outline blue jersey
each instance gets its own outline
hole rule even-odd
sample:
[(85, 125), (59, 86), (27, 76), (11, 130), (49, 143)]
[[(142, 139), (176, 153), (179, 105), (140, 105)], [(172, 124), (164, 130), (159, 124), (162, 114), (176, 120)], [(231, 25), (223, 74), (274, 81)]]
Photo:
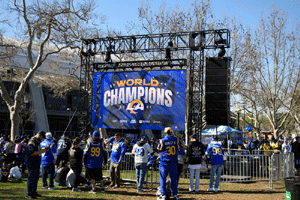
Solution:
[(54, 161), (54, 155), (52, 154), (56, 153), (56, 147), (53, 141), (47, 139), (45, 140), (44, 141), (40, 143), (40, 150), (42, 150), (48, 147), (49, 147), (49, 151), (42, 153), (41, 163), (42, 167), (48, 166), (49, 165), (53, 163)]
[(105, 148), (105, 144), (103, 139), (100, 139), (100, 142), (97, 144), (93, 144), (91, 140), (88, 140), (86, 146), (84, 150), (84, 154), (82, 154), (86, 157), (85, 160), (86, 167), (91, 168), (102, 168), (103, 156), (104, 154), (107, 155), (107, 149)]
[(2, 139), (0, 143), (1, 152), (3, 152), (5, 144), (4, 140)]
[(174, 162), (178, 162), (178, 149), (180, 148), (179, 143), (179, 139), (178, 139), (173, 135), (168, 135), (161, 139), (158, 145), (157, 150), (161, 152), (160, 163), (167, 163)]
[(4, 181), (8, 180), (8, 177), (10, 173), (10, 169), (8, 167), (6, 168), (3, 166), (2, 165), (1, 172), (1, 176), (2, 174), (1, 180)]
[(57, 154), (60, 155), (67, 155), (69, 150), (71, 146), (71, 142), (67, 139), (60, 139), (57, 144)]
[(113, 163), (118, 163), (118, 162), (121, 158), (123, 162), (123, 158), (124, 159), (127, 147), (125, 142), (124, 139), (121, 139), (119, 142), (115, 141), (113, 141), (112, 145), (112, 149), (111, 158), (110, 158)]
[(221, 146), (217, 141), (216, 143), (215, 141), (210, 144), (208, 149), (207, 149), (206, 153), (209, 154), (209, 155), (211, 159), (211, 165), (224, 165), (223, 156), (223, 151)]
[(40, 146), (39, 142), (34, 138), (36, 137), (32, 137), (29, 141), (27, 146), (26, 153), (26, 159), (27, 167), (30, 168), (39, 168), (41, 163), (41, 156), (37, 155), (33, 156), (30, 156), (35, 152), (40, 150)]

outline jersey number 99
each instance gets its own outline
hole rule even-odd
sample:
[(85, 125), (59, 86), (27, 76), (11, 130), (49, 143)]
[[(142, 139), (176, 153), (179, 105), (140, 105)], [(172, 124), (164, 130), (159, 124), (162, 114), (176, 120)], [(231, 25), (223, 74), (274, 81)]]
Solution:
[(222, 155), (222, 152), (220, 148), (217, 148), (213, 147), (212, 150), (213, 155)]
[(100, 149), (100, 147), (94, 148), (96, 147), (92, 147), (91, 150), (91, 154), (90, 154), (92, 157), (97, 156), (95, 157), (99, 157), (101, 152)]

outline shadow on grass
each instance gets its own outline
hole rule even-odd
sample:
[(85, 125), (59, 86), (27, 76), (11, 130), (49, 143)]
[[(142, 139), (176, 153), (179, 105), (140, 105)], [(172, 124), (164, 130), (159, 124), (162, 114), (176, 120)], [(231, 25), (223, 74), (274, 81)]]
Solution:
[(274, 194), (279, 193), (277, 194), (281, 193), (285, 193), (285, 191), (277, 191), (271, 190), (265, 191), (266, 190), (257, 191), (245, 191), (237, 190), (233, 190), (227, 191), (225, 190), (220, 192), (232, 193), (247, 194)]

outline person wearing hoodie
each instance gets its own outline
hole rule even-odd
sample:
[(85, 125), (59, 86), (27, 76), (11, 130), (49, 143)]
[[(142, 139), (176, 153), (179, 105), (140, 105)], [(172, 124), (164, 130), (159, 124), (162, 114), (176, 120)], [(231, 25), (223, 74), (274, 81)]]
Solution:
[(147, 167), (148, 155), (149, 153), (153, 153), (152, 149), (151, 149), (149, 144), (147, 142), (147, 137), (145, 136), (143, 136), (141, 140), (133, 146), (132, 153), (135, 154), (135, 160), (136, 176), (137, 188), (137, 192), (144, 192), (143, 187), (144, 178), (147, 171)]
[(87, 178), (91, 180), (92, 188), (92, 190), (88, 193), (95, 194), (96, 194), (96, 182), (100, 182), (101, 184), (101, 192), (105, 192), (103, 179), (102, 172), (102, 163), (104, 160), (104, 166), (106, 166), (107, 162), (107, 150), (105, 147), (104, 139), (102, 137), (100, 140), (100, 132), (98, 131), (94, 131), (92, 135), (92, 139), (87, 141), (86, 147), (85, 147), (83, 155), (84, 164), (86, 168), (86, 174)]
[(191, 142), (188, 147), (188, 159), (190, 174), (190, 186), (189, 191), (192, 192), (194, 191), (194, 178), (195, 180), (195, 191), (198, 192), (199, 192), (199, 187), (200, 171), (202, 159), (202, 157), (205, 153), (204, 146), (200, 141), (198, 141), (196, 133), (191, 136)]

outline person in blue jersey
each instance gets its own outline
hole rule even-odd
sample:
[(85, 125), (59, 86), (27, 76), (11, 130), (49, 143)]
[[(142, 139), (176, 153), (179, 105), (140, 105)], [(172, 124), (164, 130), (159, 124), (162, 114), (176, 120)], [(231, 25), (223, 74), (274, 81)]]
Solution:
[(92, 135), (92, 138), (87, 140), (87, 143), (83, 154), (84, 164), (86, 168), (86, 177), (91, 180), (92, 188), (92, 189), (89, 193), (93, 194), (97, 194), (96, 187), (96, 182), (100, 182), (101, 184), (101, 192), (105, 192), (103, 179), (102, 172), (102, 164), (104, 161), (104, 167), (107, 163), (107, 150), (105, 147), (104, 139), (102, 137), (100, 140), (100, 132), (98, 131), (94, 131)]
[(114, 139), (109, 138), (108, 142), (112, 143), (112, 150), (110, 160), (111, 161), (110, 165), (111, 187), (116, 188), (120, 187), (120, 173), (121, 165), (124, 159), (127, 147), (125, 140), (122, 138), (120, 133), (116, 133), (114, 137)]
[[(210, 157), (211, 161), (211, 171), (209, 189), (206, 191), (213, 191), (218, 192), (219, 182), (220, 184), (220, 179), (224, 163), (223, 158), (223, 151), (220, 143), (219, 143), (217, 138), (213, 140), (206, 151), (206, 155), (207, 153)], [(216, 175), (215, 186), (213, 190), (214, 176)]]
[(36, 197), (40, 197), (41, 195), (37, 193), (37, 186), (39, 177), (41, 161), (41, 154), (47, 152), (49, 149), (49, 147), (43, 148), (45, 149), (40, 150), (40, 142), (45, 139), (45, 132), (43, 131), (39, 131), (36, 135), (29, 140), (26, 151), (26, 163), (28, 171), (27, 186), (26, 199), (36, 199)]
[(0, 146), (0, 153), (2, 153), (4, 149), (5, 144), (4, 137), (1, 137)]
[(166, 135), (163, 139), (161, 139), (157, 147), (158, 152), (161, 152), (159, 169), (160, 181), (160, 189), (161, 193), (160, 197), (156, 198), (159, 200), (163, 200), (166, 199), (166, 180), (168, 175), (170, 175), (171, 181), (171, 188), (173, 195), (176, 200), (180, 199), (177, 194), (178, 193), (177, 184), (177, 175), (178, 153), (178, 149), (180, 148), (179, 143), (179, 139), (172, 135), (173, 131), (172, 131), (171, 127), (165, 127), (164, 131)]
[(2, 166), (1, 169), (0, 180), (3, 182), (7, 181), (10, 173), (10, 164), (7, 163), (7, 161), (4, 161)]
[(147, 172), (147, 168), (148, 154), (153, 152), (150, 146), (147, 142), (147, 137), (145, 136), (143, 136), (141, 140), (136, 144), (133, 147), (132, 152), (135, 156), (135, 160), (136, 176), (137, 188), (137, 192), (144, 192), (143, 187), (144, 179)]
[(68, 161), (69, 159), (69, 150), (71, 147), (71, 143), (69, 139), (66, 135), (62, 135), (61, 139), (57, 142), (57, 156), (56, 165), (58, 169), (59, 163), (60, 165), (61, 160)]
[(70, 166), (73, 171), (75, 175), (75, 179), (74, 186), (72, 189), (72, 192), (80, 192), (80, 189), (77, 188), (80, 182), (80, 177), (82, 169), (82, 165), (83, 151), (80, 147), (81, 139), (78, 137), (76, 137), (73, 142), (72, 146), (70, 149)]
[[(198, 136), (195, 134), (194, 133), (191, 137), (191, 142), (188, 147), (188, 159), (190, 175), (190, 186), (189, 191), (192, 192), (194, 191), (194, 184), (195, 186), (195, 192), (199, 192), (199, 187), (200, 171), (202, 159), (202, 155), (203, 157), (205, 153), (205, 150), (203, 144), (198, 140)], [(195, 180), (195, 185), (194, 182), (194, 178)]]
[[(47, 132), (46, 135), (46, 140), (42, 141), (40, 145), (41, 150), (42, 150), (48, 147), (49, 149), (50, 150), (42, 154), (41, 161), (42, 171), (43, 189), (56, 190), (59, 188), (54, 187), (54, 179), (55, 167), (55, 163), (57, 156), (56, 151), (57, 153), (56, 147), (53, 141), (52, 140), (52, 134), (51, 132)], [(47, 179), (49, 176), (49, 184), (48, 186)]]

